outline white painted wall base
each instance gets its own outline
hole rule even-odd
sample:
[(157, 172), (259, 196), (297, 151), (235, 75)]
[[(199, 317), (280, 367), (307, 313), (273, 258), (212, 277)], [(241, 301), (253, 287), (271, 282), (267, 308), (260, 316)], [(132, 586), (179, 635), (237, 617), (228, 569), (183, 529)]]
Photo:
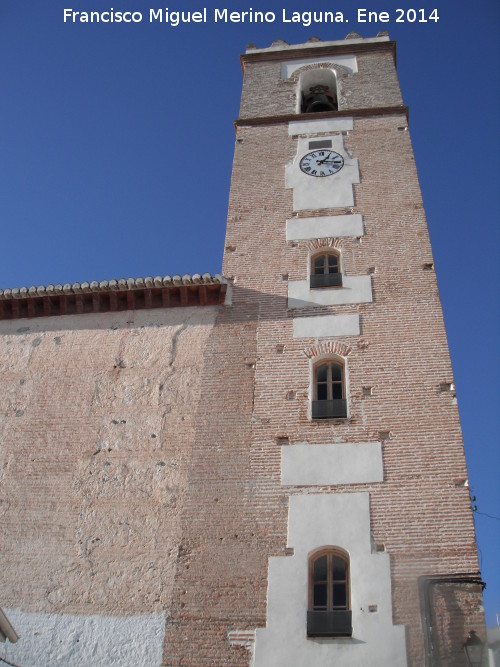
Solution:
[[(294, 549), (294, 556), (270, 558), (268, 588), (268, 620), (266, 628), (257, 629), (254, 667), (407, 667), (404, 626), (392, 626), (391, 581), (389, 555), (385, 553), (372, 553), (370, 540), (369, 493), (346, 493), (339, 494), (294, 496), (290, 498), (288, 545)], [(351, 602), (353, 633), (352, 638), (307, 638), (306, 633), (306, 620), (308, 600), (308, 555), (321, 546), (337, 546), (349, 552), (351, 575)], [(369, 612), (369, 606), (376, 606), (377, 611)]]
[(20, 638), (16, 644), (2, 644), (2, 656), (11, 662), (28, 667), (161, 667), (162, 659), (165, 629), (165, 614), (157, 614), (122, 617), (66, 615), (35, 613), (28, 613), (15, 609), (7, 609), (6, 613)]

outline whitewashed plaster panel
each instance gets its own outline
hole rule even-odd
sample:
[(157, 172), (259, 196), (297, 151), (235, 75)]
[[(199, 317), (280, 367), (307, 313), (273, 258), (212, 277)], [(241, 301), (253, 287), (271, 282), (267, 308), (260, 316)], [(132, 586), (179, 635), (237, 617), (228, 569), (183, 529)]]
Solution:
[(30, 665), (38, 667), (136, 667), (143, 665), (149, 667), (161, 667), (165, 629), (165, 614), (142, 615), (126, 617), (63, 615), (36, 613), (28, 613), (15, 609), (7, 609), (6, 613), (20, 638), (16, 644), (6, 643), (2, 648), (2, 655), (10, 661), (22, 665)]
[[(370, 540), (369, 493), (345, 493), (341, 494), (291, 496), (289, 510), (288, 546), (294, 549), (294, 556), (270, 558), (268, 582), (268, 611), (266, 628), (257, 628), (254, 667), (310, 667), (314, 666), (343, 667), (405, 667), (407, 663), (404, 626), (392, 626), (391, 584), (389, 555), (385, 553), (372, 553)], [(308, 600), (308, 557), (311, 552), (323, 546), (338, 546), (349, 553), (351, 581), (352, 638), (307, 638), (306, 633), (306, 620)]]
[(213, 326), (219, 307), (215, 306), (194, 306), (181, 308), (160, 308), (148, 310), (129, 310), (117, 312), (79, 314), (48, 317), (42, 317), (22, 320), (16, 319), (0, 321), (0, 330), (5, 334), (46, 332), (66, 330), (72, 331), (89, 329), (93, 330), (112, 329), (134, 325), (141, 327), (178, 326), (188, 321), (190, 325)]
[(288, 79), (296, 70), (308, 65), (326, 63), (331, 63), (340, 65), (345, 68), (351, 73), (356, 73), (358, 70), (356, 57), (353, 55), (339, 55), (335, 56), (327, 56), (315, 58), (310, 58), (298, 60), (286, 61), (282, 62), (281, 69), (281, 79)]
[(343, 283), (342, 287), (336, 287), (317, 289), (311, 289), (309, 280), (288, 282), (288, 308), (302, 308), (317, 305), (336, 305), (349, 304), (368, 303), (372, 301), (372, 295), (371, 280), (370, 276), (343, 276)]
[(316, 177), (308, 175), (301, 171), (299, 164), (302, 157), (312, 151), (309, 147), (309, 139), (300, 137), (297, 141), (298, 145), (296, 156), (292, 163), (287, 165), (285, 169), (286, 188), (293, 188), (293, 196), (294, 210), (298, 210), (344, 207), (350, 207), (354, 205), (353, 184), (359, 183), (359, 177), (358, 160), (350, 157), (344, 148), (343, 135), (331, 135), (332, 149), (344, 158), (344, 166), (339, 171), (332, 175), (325, 177)]
[(224, 305), (229, 306), (233, 305), (232, 304), (232, 284), (228, 283), (227, 287), (224, 301)]
[(353, 313), (354, 314), (336, 315), (328, 315), (303, 318), (294, 318), (293, 323), (293, 338), (326, 338), (344, 336), (358, 336), (360, 333), (359, 314)]
[(352, 215), (324, 216), (309, 218), (294, 218), (286, 221), (286, 237), (287, 241), (312, 239), (327, 238), (334, 238), (355, 236), (358, 237), (364, 234), (362, 215), (357, 214)]
[(288, 135), (294, 135), (320, 133), (332, 133), (345, 131), (349, 131), (353, 129), (353, 117), (347, 117), (343, 118), (325, 119), (311, 121), (309, 120), (293, 121), (288, 124)]
[(354, 443), (322, 444), (317, 445), (301, 444), (283, 446), (281, 450), (282, 460), (282, 485), (327, 485), (383, 482), (382, 448), (380, 441), (370, 443)]

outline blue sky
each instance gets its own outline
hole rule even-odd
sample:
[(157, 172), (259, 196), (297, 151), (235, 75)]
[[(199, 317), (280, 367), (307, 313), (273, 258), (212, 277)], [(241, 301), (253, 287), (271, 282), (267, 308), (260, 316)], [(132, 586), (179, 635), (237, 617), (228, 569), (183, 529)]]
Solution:
[[(170, 10), (197, 11), (207, 6), (209, 23), (177, 26), (148, 23), (149, 9), (168, 6), (148, 0), (3, 0), (0, 6), (0, 216), (2, 252), (0, 288), (176, 273), (220, 272), (234, 141), (233, 119), (238, 116), (241, 76), (239, 56), (249, 42), (263, 48), (278, 38), (297, 44), (315, 35), (325, 40), (342, 39), (353, 29), (368, 38), (385, 29), (398, 44), (398, 69), (405, 103), (410, 106), (410, 127), (428, 220), (457, 387), (471, 486), (479, 510), (475, 515), (489, 626), (500, 611), (500, 520), (500, 503), (498, 309), (499, 194), (500, 6), (497, 0), (426, 0), (415, 4), (400, 0), (345, 2), (234, 0), (228, 5), (200, 1), (169, 5)], [(117, 11), (142, 11), (146, 19), (137, 25), (63, 23), (63, 9), (104, 11), (112, 7)], [(349, 23), (305, 26), (282, 22), (282, 8), (292, 11), (342, 10)], [(276, 22), (267, 24), (212, 23), (214, 7), (276, 12)], [(396, 9), (400, 5), (425, 9), (426, 16), (436, 7), (439, 21), (396, 23)], [(357, 8), (389, 12), (389, 23), (358, 24)], [(180, 155), (187, 152), (199, 156), (187, 175)], [(196, 178), (199, 196), (193, 199), (191, 183)]]

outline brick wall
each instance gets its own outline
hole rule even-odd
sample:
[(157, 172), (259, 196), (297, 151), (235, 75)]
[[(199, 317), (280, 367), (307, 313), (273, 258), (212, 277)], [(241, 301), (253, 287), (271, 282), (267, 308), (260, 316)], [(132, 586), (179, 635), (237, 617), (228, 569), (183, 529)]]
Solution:
[[(385, 106), (394, 106), (402, 104), (402, 99), (392, 53), (388, 45), (384, 45), (383, 50), (378, 53), (357, 53), (358, 72), (349, 73), (341, 66), (336, 69), (339, 86), (339, 109), (343, 110), (375, 108)], [(270, 62), (251, 62), (246, 64), (240, 110), (240, 118), (256, 118), (296, 112), (298, 81), (299, 71), (289, 79), (281, 79), (281, 60)], [(285, 53), (282, 60), (289, 60)], [(308, 53), (307, 58), (313, 57)]]

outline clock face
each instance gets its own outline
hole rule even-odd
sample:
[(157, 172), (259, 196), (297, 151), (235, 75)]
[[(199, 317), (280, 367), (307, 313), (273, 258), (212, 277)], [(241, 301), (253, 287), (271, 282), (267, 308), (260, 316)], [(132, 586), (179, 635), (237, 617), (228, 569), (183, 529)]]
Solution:
[(342, 156), (334, 151), (326, 150), (319, 150), (308, 153), (300, 159), (300, 168), (305, 174), (316, 177), (324, 177), (332, 175), (339, 171), (344, 165), (344, 161)]

